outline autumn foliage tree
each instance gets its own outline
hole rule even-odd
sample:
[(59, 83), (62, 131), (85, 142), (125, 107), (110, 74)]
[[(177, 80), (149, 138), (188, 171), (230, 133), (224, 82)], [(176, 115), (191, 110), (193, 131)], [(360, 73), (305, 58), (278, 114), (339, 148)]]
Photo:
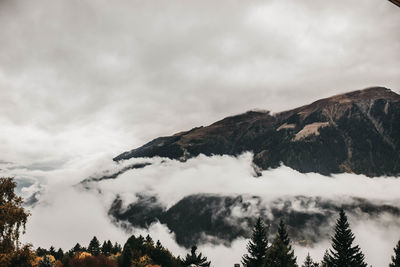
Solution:
[(19, 238), (21, 233), (24, 233), (27, 220), (29, 214), (22, 206), (23, 200), (14, 193), (16, 183), (13, 178), (0, 178), (0, 266), (24, 266), (24, 262), (29, 262), (32, 256), (30, 252), (29, 246), (20, 246)]
[(46, 255), (44, 255), (43, 259), (39, 262), (38, 267), (55, 267), (55, 263), (52, 262), (50, 258)]
[(117, 267), (117, 263), (114, 261), (103, 255), (93, 256), (89, 254), (82, 257), (75, 257), (70, 260), (68, 266), (75, 267)]

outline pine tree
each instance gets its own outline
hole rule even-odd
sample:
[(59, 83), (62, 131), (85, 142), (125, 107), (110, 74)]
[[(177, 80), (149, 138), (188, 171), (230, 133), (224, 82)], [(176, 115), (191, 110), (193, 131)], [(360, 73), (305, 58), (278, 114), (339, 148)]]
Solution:
[(257, 267), (262, 266), (264, 262), (266, 257), (266, 253), (268, 246), (268, 242), (267, 229), (263, 222), (259, 217), (253, 229), (251, 240), (248, 242), (247, 247), (248, 254), (245, 254), (242, 258), (242, 264), (246, 267)]
[(291, 242), (287, 232), (286, 227), (282, 219), (279, 224), (278, 231), (274, 240), (270, 248), (268, 248), (266, 258), (266, 266), (271, 267), (297, 267), (296, 258), (294, 255), (294, 252), (290, 244)]
[(126, 243), (122, 252), (122, 267), (131, 267), (133, 258), (133, 254), (131, 246), (130, 247), (129, 243)]
[(47, 250), (43, 248), (39, 247), (38, 247), (36, 251), (36, 255), (40, 257), (45, 255), (47, 254)]
[(331, 267), (329, 253), (327, 249), (324, 254), (323, 258), (321, 262), (321, 267)]
[(163, 247), (160, 241), (161, 240), (157, 240), (156, 245), (156, 249), (161, 250), (163, 249)]
[(78, 242), (72, 249), (72, 253), (74, 254), (78, 252), (84, 251), (85, 250)]
[(302, 267), (319, 267), (319, 264), (313, 261), (309, 253), (308, 253), (306, 258), (305, 259), (304, 263), (303, 263)]
[(366, 267), (367, 265), (364, 261), (365, 257), (361, 251), (358, 245), (353, 246), (353, 242), (355, 237), (351, 230), (345, 213), (342, 208), (339, 214), (339, 218), (336, 223), (334, 236), (332, 238), (332, 249), (330, 249), (328, 266), (337, 267)]
[(101, 253), (101, 254), (106, 255), (107, 251), (106, 252), (107, 248), (107, 241), (104, 241), (100, 249)]
[(137, 238), (139, 242), (144, 243), (145, 239), (142, 235), (138, 235), (140, 236)]
[(55, 259), (60, 260), (63, 258), (64, 254), (63, 250), (60, 248), (59, 248), (57, 252), (55, 254)]
[(109, 239), (106, 244), (106, 253), (108, 254), (107, 256), (112, 254), (113, 246), (111, 241)]
[(400, 267), (400, 239), (399, 241), (394, 249), (395, 254), (396, 255), (392, 256), (392, 261), (389, 265), (389, 267)]
[(152, 238), (151, 239), (150, 235), (147, 235), (145, 239), (146, 241), (145, 242), (149, 245), (154, 246), (154, 242)]
[(122, 251), (121, 245), (116, 242), (115, 242), (113, 247), (112, 245), (112, 249), (111, 253), (114, 254), (121, 253)]
[(304, 263), (303, 263), (302, 267), (312, 267), (313, 262), (309, 253), (308, 253), (306, 258), (305, 259)]
[(88, 248), (88, 252), (95, 256), (99, 255), (100, 253), (100, 243), (98, 239), (97, 239), (95, 235), (90, 242)]
[(211, 263), (212, 262), (207, 261), (207, 257), (203, 257), (201, 252), (197, 256), (197, 252), (196, 254), (197, 247), (195, 246), (193, 246), (191, 250), (191, 253), (186, 255), (185, 259), (182, 262), (183, 266), (188, 266), (192, 264), (202, 267), (209, 267)]
[(56, 252), (54, 246), (51, 246), (49, 250), (49, 254), (53, 256), (54, 257), (56, 257)]
[(280, 220), (279, 226), (278, 229), (278, 235), (280, 239), (287, 247), (288, 245), (289, 250), (293, 249), (292, 248), (290, 244), (290, 239), (287, 232), (285, 222), (284, 224), (283, 220)]
[(113, 246), (112, 245), (111, 241), (109, 239), (108, 241), (104, 241), (102, 246), (101, 249), (101, 253), (106, 256), (107, 256), (111, 255)]

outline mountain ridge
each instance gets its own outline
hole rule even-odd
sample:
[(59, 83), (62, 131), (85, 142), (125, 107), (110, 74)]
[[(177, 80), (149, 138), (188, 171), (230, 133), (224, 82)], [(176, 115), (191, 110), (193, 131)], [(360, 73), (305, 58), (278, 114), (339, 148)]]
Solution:
[(272, 114), (268, 111), (249, 111), (245, 113), (228, 117), (204, 127), (198, 127), (169, 136), (157, 138), (138, 148), (123, 153), (114, 158), (114, 162), (131, 158), (160, 156), (178, 160), (182, 160), (202, 154), (209, 156), (226, 154), (235, 156), (246, 151), (252, 151), (254, 155), (254, 163), (261, 169), (276, 168), (282, 163), (301, 172), (316, 172), (326, 175), (334, 173), (351, 172), (370, 176), (393, 175), (398, 175), (400, 170), (400, 96), (386, 87), (371, 87), (362, 90), (358, 90), (321, 99), (297, 108)]

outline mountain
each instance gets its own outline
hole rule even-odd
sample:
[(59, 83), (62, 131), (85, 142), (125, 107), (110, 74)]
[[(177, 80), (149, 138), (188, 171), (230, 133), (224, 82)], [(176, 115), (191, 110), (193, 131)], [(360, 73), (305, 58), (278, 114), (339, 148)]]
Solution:
[(296, 244), (309, 245), (328, 239), (331, 227), (330, 222), (334, 221), (340, 209), (344, 209), (348, 215), (361, 220), (371, 220), (385, 215), (400, 218), (400, 209), (397, 204), (377, 202), (360, 198), (348, 198), (346, 202), (336, 201), (328, 198), (300, 196), (278, 198), (266, 205), (261, 197), (248, 195), (228, 195), (196, 194), (187, 196), (170, 207), (165, 207), (155, 196), (137, 195), (137, 200), (127, 205), (120, 198), (116, 198), (109, 209), (109, 214), (118, 225), (125, 226), (128, 230), (131, 226), (146, 229), (153, 223), (158, 221), (167, 227), (173, 233), (178, 244), (188, 248), (195, 244), (211, 243), (228, 245), (236, 239), (241, 237), (250, 238), (252, 227), (255, 223), (259, 215), (269, 226), (270, 233), (276, 232), (279, 219), (285, 219), (291, 238)]
[(326, 175), (347, 172), (372, 176), (392, 175), (396, 176), (400, 174), (400, 96), (389, 89), (381, 87), (374, 87), (325, 98), (295, 109), (274, 114), (267, 112), (251, 111), (235, 116), (225, 118), (208, 126), (196, 128), (170, 136), (157, 138), (143, 146), (121, 154), (114, 158), (114, 162), (132, 158), (157, 156), (183, 160), (202, 154), (209, 155), (238, 155), (246, 151), (252, 151), (254, 155), (253, 163), (261, 169), (276, 168), (282, 163), (301, 172), (316, 172)]
[[(251, 111), (235, 116), (225, 118), (208, 126), (196, 128), (170, 136), (158, 138), (140, 147), (121, 154), (114, 158), (118, 167), (105, 173), (83, 180), (80, 185), (87, 190), (93, 189), (102, 194), (102, 189), (95, 184), (105, 183), (111, 184), (127, 172), (139, 172), (151, 167), (153, 161), (146, 159), (130, 162), (121, 162), (127, 159), (136, 158), (149, 158), (158, 156), (183, 161), (200, 154), (211, 155), (238, 155), (248, 151), (252, 151), (255, 169), (265, 170), (271, 168), (276, 168), (283, 164), (301, 172), (316, 172), (326, 175), (344, 172), (362, 174), (372, 177), (385, 175), (398, 176), (400, 172), (400, 96), (387, 88), (374, 87), (325, 98), (298, 108), (274, 114), (269, 112)], [(348, 214), (354, 218), (367, 220), (381, 217), (385, 214), (397, 219), (400, 215), (398, 201), (387, 201), (349, 196), (328, 197), (324, 196), (286, 195), (266, 200), (266, 197), (255, 194), (212, 194), (201, 192), (189, 193), (174, 203), (165, 204), (154, 190), (133, 191), (129, 197), (117, 194), (108, 210), (108, 214), (117, 225), (129, 228), (148, 228), (156, 221), (168, 228), (174, 235), (178, 244), (189, 248), (194, 244), (212, 243), (229, 245), (233, 241), (239, 238), (248, 238), (251, 234), (251, 228), (258, 216), (262, 217), (269, 226), (272, 234), (276, 231), (276, 222), (283, 218), (287, 224), (290, 235), (295, 243), (308, 246), (329, 238), (329, 230), (339, 209), (344, 208)], [(265, 194), (269, 195), (269, 188), (265, 188)]]
[(388, 0), (391, 2), (396, 5), (400, 7), (400, 1), (398, 0)]

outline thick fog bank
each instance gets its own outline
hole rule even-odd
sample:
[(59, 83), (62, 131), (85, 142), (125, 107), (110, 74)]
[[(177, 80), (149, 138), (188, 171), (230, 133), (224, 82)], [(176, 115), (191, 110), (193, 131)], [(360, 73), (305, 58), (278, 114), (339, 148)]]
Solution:
[[(31, 207), (32, 215), (29, 219), (24, 241), (32, 242), (35, 246), (71, 248), (76, 242), (86, 245), (94, 234), (100, 239), (109, 239), (123, 243), (131, 233), (150, 233), (154, 239), (160, 239), (162, 243), (179, 256), (188, 251), (176, 243), (179, 234), (169, 228), (178, 227), (163, 217), (158, 218), (144, 227), (133, 227), (129, 220), (116, 220), (115, 216), (109, 216), (110, 208), (117, 199), (121, 200), (119, 212), (126, 212), (145, 195), (156, 200), (143, 206), (159, 205), (162, 212), (180, 214), (185, 210), (186, 206), (181, 210), (176, 207), (189, 200), (212, 199), (211, 205), (213, 209), (212, 217), (217, 219), (226, 212), (224, 224), (245, 229), (229, 242), (209, 231), (198, 231), (199, 247), (213, 262), (214, 266), (229, 266), (238, 261), (245, 251), (246, 235), (250, 231), (252, 219), (262, 216), (271, 223), (271, 238), (274, 233), (274, 225), (281, 216), (290, 223), (292, 216), (300, 214), (306, 218), (301, 228), (289, 227), (295, 242), (296, 254), (300, 262), (308, 251), (316, 259), (320, 260), (325, 249), (329, 248), (329, 241), (338, 208), (347, 206), (351, 226), (356, 235), (356, 241), (365, 253), (369, 264), (376, 266), (383, 266), (389, 262), (392, 249), (399, 238), (400, 227), (399, 206), (400, 180), (394, 177), (370, 178), (361, 175), (343, 174), (327, 177), (314, 173), (302, 174), (284, 166), (276, 169), (264, 171), (260, 177), (255, 177), (251, 153), (246, 153), (236, 158), (228, 156), (198, 157), (182, 162), (160, 158), (148, 159), (136, 159), (117, 164), (109, 160), (109, 155), (67, 163), (57, 170), (32, 170), (15, 166), (2, 168), (2, 175), (14, 176), (19, 182), (19, 192), (26, 197), (38, 191), (36, 197), (39, 201)], [(109, 179), (80, 183), (89, 177), (100, 177), (120, 172), (124, 168), (124, 172)], [(143, 163), (152, 163), (141, 168), (127, 169), (129, 165)], [(301, 236), (308, 237), (318, 236), (312, 241), (299, 242)], [(223, 206), (214, 205), (223, 202)], [(323, 219), (325, 215), (329, 215), (328, 219)]]

